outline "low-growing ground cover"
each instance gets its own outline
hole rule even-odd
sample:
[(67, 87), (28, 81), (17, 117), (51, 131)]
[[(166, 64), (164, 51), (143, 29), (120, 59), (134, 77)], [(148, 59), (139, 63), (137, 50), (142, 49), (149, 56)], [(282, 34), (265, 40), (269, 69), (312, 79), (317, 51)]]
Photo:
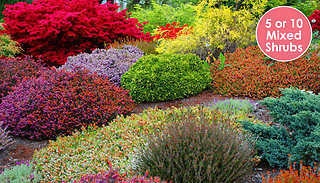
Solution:
[(127, 183), (166, 183), (166, 181), (161, 181), (161, 179), (157, 177), (147, 177), (148, 173), (145, 174), (145, 176), (139, 176), (132, 178), (125, 178), (126, 173), (121, 175), (117, 170), (115, 170), (111, 167), (113, 166), (110, 166), (110, 170), (105, 172), (101, 172), (94, 174), (88, 174), (82, 177), (78, 180), (73, 182), (74, 183), (92, 183), (92, 182), (96, 183), (113, 182), (118, 183), (116, 182)]
[(11, 169), (7, 169), (0, 174), (0, 181), (3, 182), (20, 182), (24, 183), (31, 182), (40, 182), (42, 176), (40, 172), (38, 172), (33, 162), (25, 161), (27, 162), (22, 161), (16, 163), (18, 164)]
[[(91, 173), (97, 173), (102, 170), (107, 171), (109, 161), (115, 166), (120, 168), (118, 172), (123, 173), (128, 172), (130, 176), (132, 176), (136, 161), (135, 154), (139, 147), (144, 146), (146, 134), (152, 134), (155, 126), (160, 129), (167, 124), (164, 124), (166, 116), (174, 112), (178, 112), (181, 110), (187, 110), (184, 108), (180, 109), (166, 110), (152, 109), (150, 108), (139, 115), (134, 114), (126, 118), (122, 116), (112, 121), (109, 126), (98, 128), (93, 127), (88, 130), (84, 130), (80, 132), (76, 132), (72, 136), (58, 137), (56, 141), (51, 141), (48, 147), (35, 152), (34, 159), (44, 174), (44, 180), (48, 181), (75, 180), (82, 176), (82, 172)], [(205, 112), (208, 114), (205, 118), (212, 120), (214, 116), (210, 114), (210, 108), (205, 108)], [(199, 107), (192, 107), (192, 112), (196, 116), (199, 112)]]

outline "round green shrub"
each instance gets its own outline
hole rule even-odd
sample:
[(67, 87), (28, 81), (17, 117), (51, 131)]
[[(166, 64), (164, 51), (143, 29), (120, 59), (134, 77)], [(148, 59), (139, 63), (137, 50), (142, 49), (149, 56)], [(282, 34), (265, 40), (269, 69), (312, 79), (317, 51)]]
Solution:
[(134, 64), (130, 67), (129, 71), (122, 76), (121, 81), (121, 85), (126, 89), (130, 90), (130, 94), (135, 102), (138, 103), (146, 101), (152, 101), (150, 102), (173, 100), (182, 98), (197, 94), (205, 89), (210, 83), (210, 73), (205, 61), (202, 60), (194, 54), (166, 54), (162, 55), (150, 55), (142, 57)]

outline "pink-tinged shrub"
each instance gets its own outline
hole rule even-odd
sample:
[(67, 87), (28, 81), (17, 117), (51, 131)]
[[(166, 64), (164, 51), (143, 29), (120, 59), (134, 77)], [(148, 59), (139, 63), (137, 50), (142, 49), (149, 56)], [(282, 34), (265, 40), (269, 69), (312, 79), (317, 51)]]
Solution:
[(43, 72), (46, 70), (39, 61), (34, 60), (29, 57), (24, 58), (20, 58), (18, 57), (19, 58), (14, 58), (0, 59), (0, 104), (1, 102), (1, 98), (5, 97), (8, 93), (12, 91), (14, 86), (16, 86), (23, 78), (28, 77), (35, 76), (35, 77), (39, 76), (41, 72)]
[(109, 168), (111, 169), (107, 172), (102, 172), (95, 174), (88, 174), (84, 176), (77, 181), (72, 182), (75, 183), (113, 183), (111, 182), (118, 183), (166, 183), (166, 181), (161, 181), (161, 179), (157, 177), (155, 177), (147, 178), (147, 172), (145, 176), (140, 176), (133, 178), (129, 179), (123, 178), (127, 175), (126, 174), (122, 175), (116, 170), (112, 169), (112, 167)]
[(97, 48), (103, 48), (104, 44), (128, 37), (145, 40), (152, 40), (151, 35), (143, 33), (143, 25), (138, 23), (138, 19), (128, 18), (125, 10), (118, 12), (117, 11), (120, 6), (108, 3), (99, 5), (98, 0), (37, 0), (29, 4), (22, 2), (12, 5), (8, 5), (3, 13), (6, 17), (4, 18), (5, 22), (4, 26), (8, 34), (10, 34), (14, 40), (19, 42), (26, 53), (37, 57), (41, 57), (47, 65), (51, 65), (60, 66), (66, 62), (68, 56), (77, 55), (78, 53), (91, 51)]
[(313, 31), (317, 31), (316, 30), (320, 31), (320, 10), (315, 10), (308, 18), (311, 24), (312, 28)]
[(14, 91), (7, 96), (3, 98), (3, 102), (0, 105), (0, 121), (3, 121), (13, 135), (31, 138), (32, 139), (54, 139), (58, 136), (69, 135), (76, 129), (85, 128), (90, 124), (101, 125), (106, 124), (119, 114), (127, 114), (131, 112), (133, 108), (133, 101), (126, 90), (111, 83), (106, 79), (99, 76), (90, 74), (88, 70), (80, 69), (74, 72), (58, 71), (54, 69), (43, 73), (39, 78), (26, 78), (16, 87)]
[(81, 66), (87, 69), (92, 73), (106, 77), (113, 83), (118, 86), (120, 86), (121, 77), (124, 73), (128, 71), (132, 64), (139, 60), (143, 55), (143, 53), (140, 49), (135, 46), (128, 45), (124, 45), (121, 49), (117, 49), (111, 48), (107, 50), (103, 49), (98, 49), (94, 50), (91, 54), (85, 53), (81, 53), (75, 56), (68, 57), (66, 64), (58, 69), (63, 69), (72, 71), (75, 68)]

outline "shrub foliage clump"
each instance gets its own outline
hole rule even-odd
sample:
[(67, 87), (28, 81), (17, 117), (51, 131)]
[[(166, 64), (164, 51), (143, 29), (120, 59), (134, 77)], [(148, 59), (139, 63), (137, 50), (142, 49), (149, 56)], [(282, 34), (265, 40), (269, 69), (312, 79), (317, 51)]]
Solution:
[(143, 34), (143, 25), (138, 23), (138, 19), (128, 18), (125, 10), (117, 11), (120, 6), (108, 3), (104, 4), (99, 4), (98, 0), (38, 0), (28, 4), (25, 2), (20, 2), (14, 5), (8, 5), (4, 12), (6, 17), (4, 19), (6, 23), (4, 27), (14, 40), (19, 42), (26, 53), (37, 57), (41, 57), (47, 65), (51, 65), (60, 66), (66, 62), (68, 56), (76, 55), (82, 52), (88, 52), (96, 48), (103, 48), (104, 42), (112, 42), (115, 40), (127, 37), (127, 36), (139, 39), (150, 40), (149, 34)]
[(291, 62), (284, 62), (272, 61), (265, 56), (257, 46), (238, 49), (233, 53), (227, 53), (224, 57), (220, 57), (220, 59), (211, 61), (211, 74), (213, 81), (211, 85), (213, 91), (217, 94), (228, 96), (235, 96), (248, 97), (256, 99), (260, 99), (271, 96), (276, 97), (281, 95), (280, 88), (296, 87), (300, 89), (310, 90), (316, 93), (320, 93), (320, 58), (314, 54), (309, 57), (311, 58), (301, 57)]
[[(301, 161), (299, 165), (300, 165), (299, 169), (295, 169), (295, 162), (293, 166), (289, 160), (289, 170), (280, 170), (280, 174), (273, 178), (272, 177), (268, 178), (270, 179), (266, 178), (262, 175), (263, 181), (263, 183), (319, 183), (320, 181), (320, 174), (317, 165), (313, 167), (307, 166), (309, 167), (303, 166), (303, 162)], [(289, 157), (290, 159), (290, 154)]]
[(60, 135), (67, 135), (76, 129), (80, 129), (82, 126), (86, 127), (90, 124), (94, 124), (99, 125), (106, 124), (113, 119), (119, 114), (126, 114), (131, 113), (133, 102), (129, 96), (127, 91), (110, 83), (109, 81), (99, 76), (90, 74), (88, 70), (79, 70), (72, 73), (64, 71), (51, 70), (44, 73), (38, 78), (29, 78), (20, 83), (13, 92), (5, 97), (0, 105), (0, 121), (4, 121), (4, 125), (7, 125), (12, 134), (33, 139), (53, 139)]
[(191, 28), (193, 27), (186, 27), (188, 26), (187, 24), (182, 26), (181, 27), (179, 22), (174, 22), (171, 24), (167, 23), (165, 27), (161, 26), (157, 27), (157, 28), (155, 31), (154, 39), (160, 40), (165, 39), (176, 39), (178, 35), (179, 36), (183, 34), (188, 34)]
[(40, 182), (41, 178), (41, 174), (38, 170), (37, 172), (36, 166), (33, 162), (25, 161), (27, 162), (22, 161), (21, 162), (17, 162), (17, 165), (10, 169), (6, 169), (1, 173), (0, 174), (0, 181), (4, 183), (4, 182), (17, 183), (15, 182), (24, 183), (28, 183), (32, 182), (36, 183)]
[(115, 48), (116, 49), (120, 49), (125, 45), (129, 45), (134, 46), (138, 48), (143, 51), (144, 55), (156, 54), (157, 52), (155, 51), (156, 47), (156, 42), (154, 41), (147, 41), (135, 39), (129, 38), (125, 38), (111, 43), (105, 44), (105, 49)]
[(130, 17), (137, 18), (141, 24), (142, 23), (147, 22), (144, 26), (144, 32), (148, 32), (153, 33), (155, 29), (160, 26), (166, 26), (167, 23), (175, 22), (179, 22), (183, 25), (187, 24), (192, 26), (195, 20), (195, 13), (194, 6), (189, 3), (186, 3), (178, 5), (174, 7), (170, 5), (166, 4), (159, 4), (154, 1), (152, 1), (150, 7), (146, 8), (140, 7), (142, 6), (136, 6)]
[(76, 56), (68, 57), (68, 62), (59, 69), (64, 69), (72, 71), (80, 66), (88, 69), (91, 73), (95, 73), (104, 77), (108, 77), (109, 80), (114, 83), (118, 86), (120, 86), (121, 77), (124, 73), (128, 71), (130, 66), (136, 62), (137, 60), (143, 56), (143, 52), (138, 48), (134, 46), (128, 45), (124, 45), (122, 48), (118, 49), (111, 48), (107, 50), (103, 49), (98, 49), (94, 50), (91, 54), (86, 53), (82, 53)]
[(0, 104), (2, 99), (2, 98), (6, 96), (11, 92), (12, 92), (14, 87), (18, 84), (26, 77), (32, 77), (32, 76), (36, 77), (38, 76), (47, 69), (43, 67), (40, 61), (36, 61), (30, 57), (26, 57), (24, 58), (14, 58), (0, 59)]
[(126, 174), (121, 175), (118, 171), (114, 169), (110, 166), (110, 168), (108, 172), (102, 172), (94, 174), (88, 174), (82, 177), (77, 181), (72, 182), (75, 183), (120, 183), (167, 183), (161, 180), (160, 178), (156, 177), (147, 178), (147, 172), (145, 176), (140, 176), (133, 178), (125, 178)]
[(92, 174), (103, 171), (109, 171), (110, 163), (119, 169), (120, 174), (128, 173), (128, 176), (133, 176), (132, 167), (134, 167), (134, 153), (144, 140), (143, 136), (144, 136), (148, 133), (152, 133), (151, 127), (154, 125), (162, 127), (162, 121), (165, 115), (171, 111), (167, 110), (167, 111), (150, 108), (139, 115), (135, 114), (126, 117), (122, 116), (119, 116), (108, 125), (101, 128), (95, 128), (91, 127), (86, 130), (78, 131), (72, 134), (72, 136), (58, 137), (56, 141), (51, 141), (47, 147), (35, 152), (34, 158), (38, 166), (43, 170), (44, 180), (46, 182), (60, 182), (63, 180), (69, 182), (75, 181), (87, 174)]
[(204, 90), (210, 84), (210, 72), (208, 67), (206, 67), (205, 62), (195, 55), (191, 54), (179, 55), (181, 54), (165, 54), (163, 55), (153, 55), (145, 56), (140, 59), (130, 68), (128, 72), (123, 75), (121, 81), (122, 86), (130, 91), (130, 94), (135, 102), (154, 101), (162, 101), (180, 99), (192, 95), (194, 95)]
[(270, 115), (274, 118), (273, 121), (279, 123), (280, 127), (274, 126), (269, 126), (269, 127), (258, 124), (243, 122), (244, 128), (259, 136), (256, 146), (263, 159), (267, 160), (272, 167), (288, 167), (288, 154), (291, 154), (291, 160), (297, 163), (301, 160), (307, 165), (311, 166), (316, 162), (320, 162), (320, 96), (296, 89), (285, 89), (282, 96), (279, 98), (274, 98), (268, 97), (261, 102), (262, 105), (266, 105), (270, 111)]
[(320, 10), (315, 10), (308, 18), (311, 24), (313, 32), (314, 31), (320, 31)]
[(258, 21), (257, 17), (259, 17), (262, 13), (265, 0), (259, 1), (255, 0), (251, 1), (237, 1), (241, 7), (236, 10), (231, 7), (229, 7), (222, 4), (226, 1), (207, 0), (203, 0), (195, 7), (196, 13), (196, 20), (190, 33), (186, 35), (182, 34), (175, 39), (162, 40), (156, 50), (160, 53), (193, 53), (204, 59), (208, 56), (208, 52), (211, 52), (215, 57), (220, 53), (218, 52), (234, 51), (236, 47), (245, 47), (251, 44), (255, 39), (255, 28)]
[(3, 20), (4, 14), (1, 13), (5, 10), (6, 7), (4, 6), (8, 5), (12, 5), (18, 2), (26, 2), (30, 3), (34, 0), (1, 0), (0, 3), (0, 23), (2, 18)]
[[(35, 152), (34, 157), (37, 164), (43, 173), (45, 182), (61, 182), (62, 179), (70, 182), (77, 180), (86, 174), (92, 174), (109, 170), (109, 161), (113, 166), (117, 167), (120, 174), (128, 173), (126, 177), (130, 178), (136, 173), (132, 171), (136, 166), (136, 155), (138, 150), (146, 141), (146, 136), (154, 132), (154, 126), (161, 130), (166, 124), (163, 120), (173, 112), (178, 113), (186, 108), (161, 110), (155, 108), (151, 108), (144, 111), (140, 114), (133, 114), (127, 117), (119, 116), (108, 125), (101, 128), (90, 128), (86, 130), (74, 132), (71, 136), (58, 137), (56, 141), (51, 141), (47, 147)], [(204, 108), (203, 110), (208, 113), (205, 117), (210, 121), (214, 118), (210, 108)], [(199, 116), (199, 107), (191, 107), (194, 116)], [(140, 174), (144, 175), (145, 171)]]
[(6, 32), (3, 26), (3, 23), (0, 23), (0, 59), (2, 58), (11, 57), (15, 57), (15, 56), (20, 54), (23, 51), (18, 42), (13, 40), (12, 39), (10, 35), (6, 34)]
[(166, 125), (162, 131), (154, 130), (154, 134), (147, 136), (146, 145), (142, 148), (138, 155), (138, 170), (149, 171), (151, 176), (157, 175), (162, 179), (175, 182), (231, 182), (238, 182), (251, 171), (256, 163), (254, 159), (255, 154), (254, 145), (247, 137), (236, 129), (232, 127), (230, 121), (225, 117), (218, 118), (217, 115), (213, 115), (213, 119), (210, 120), (205, 116), (209, 114), (200, 109), (196, 116), (190, 111), (169, 114), (165, 120)]

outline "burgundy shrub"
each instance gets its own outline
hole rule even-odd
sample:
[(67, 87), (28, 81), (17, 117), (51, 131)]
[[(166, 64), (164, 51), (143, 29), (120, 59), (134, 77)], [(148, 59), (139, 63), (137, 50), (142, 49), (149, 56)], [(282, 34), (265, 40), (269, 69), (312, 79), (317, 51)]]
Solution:
[(320, 10), (315, 10), (308, 18), (311, 24), (312, 28), (313, 31), (317, 31), (316, 30), (320, 31)]
[(3, 98), (3, 102), (0, 105), (0, 121), (4, 121), (3, 125), (8, 125), (8, 129), (14, 135), (38, 140), (43, 139), (54, 139), (58, 136), (69, 135), (76, 129), (85, 128), (90, 124), (101, 125), (106, 124), (113, 119), (119, 114), (129, 114), (133, 109), (133, 101), (126, 90), (111, 83), (106, 79), (99, 76), (90, 74), (88, 70), (80, 69), (74, 72), (58, 71), (53, 69), (43, 73), (39, 78), (26, 78), (16, 87), (14, 91), (7, 96)]
[(46, 69), (41, 65), (41, 61), (36, 61), (31, 58), (32, 57), (21, 58), (17, 57), (19, 58), (12, 58), (0, 59), (0, 104), (1, 102), (1, 98), (5, 97), (10, 92), (13, 90), (14, 86), (16, 86), (23, 78), (28, 77), (34, 76), (36, 77), (40, 75), (40, 73), (45, 71)]
[(75, 183), (120, 183), (166, 183), (166, 181), (161, 181), (161, 179), (157, 177), (152, 178), (154, 177), (147, 178), (147, 172), (145, 176), (140, 176), (128, 179), (124, 178), (126, 174), (122, 175), (116, 170), (114, 170), (111, 166), (110, 169), (108, 172), (102, 172), (95, 174), (88, 174), (80, 178), (80, 180), (72, 182)]

